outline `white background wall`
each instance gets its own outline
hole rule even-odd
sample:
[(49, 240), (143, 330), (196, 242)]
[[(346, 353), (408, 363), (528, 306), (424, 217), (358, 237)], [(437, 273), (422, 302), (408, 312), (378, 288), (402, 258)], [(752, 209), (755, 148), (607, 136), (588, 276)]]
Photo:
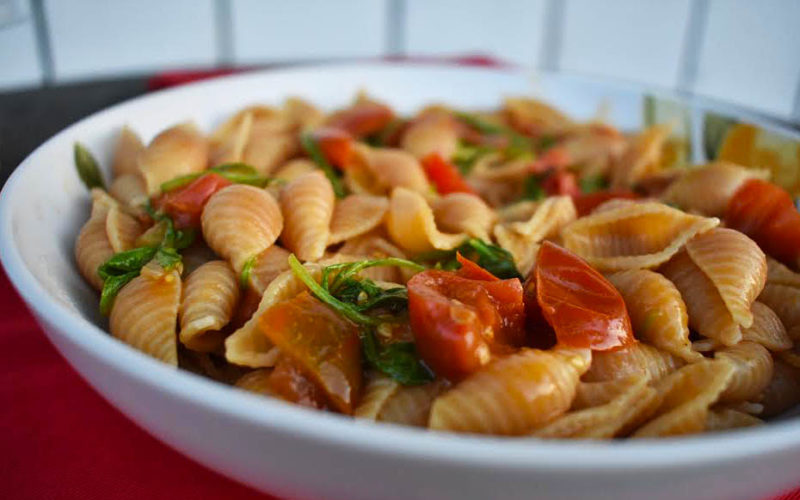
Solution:
[(0, 0), (0, 91), (166, 69), (211, 67), (218, 65), (254, 65), (271, 62), (378, 56), (392, 54), (423, 55), (485, 54), (525, 66), (607, 76), (700, 93), (800, 122), (800, 0), (286, 0)]

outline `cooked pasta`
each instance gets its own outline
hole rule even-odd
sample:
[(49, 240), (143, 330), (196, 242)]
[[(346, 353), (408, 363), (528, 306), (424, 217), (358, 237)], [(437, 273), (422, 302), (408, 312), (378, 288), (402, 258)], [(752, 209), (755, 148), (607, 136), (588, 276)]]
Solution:
[[(77, 271), (99, 294), (99, 313), (109, 316), (110, 335), (165, 363), (261, 396), (266, 412), (272, 399), (361, 420), (364, 425), (402, 424), (443, 432), (522, 436), (526, 439), (623, 439), (727, 431), (758, 425), (800, 406), (800, 220), (790, 194), (768, 180), (768, 172), (719, 161), (700, 166), (686, 165), (687, 141), (662, 123), (643, 130), (620, 130), (600, 119), (580, 123), (540, 100), (509, 96), (499, 108), (473, 111), (432, 104), (407, 117), (362, 92), (346, 107), (328, 112), (298, 97), (231, 110), (210, 133), (186, 122), (164, 129), (145, 146), (135, 131), (123, 126), (107, 158), (95, 158), (83, 145), (74, 146), (76, 171), (91, 193), (91, 212), (73, 241)], [(112, 174), (107, 184), (99, 166)]]
[(284, 226), (280, 238), (285, 247), (294, 253), (303, 261), (316, 261), (322, 257), (330, 237), (330, 224), (334, 209), (334, 193), (330, 182), (321, 172), (316, 171), (301, 176), (291, 182), (281, 191), (280, 202)]

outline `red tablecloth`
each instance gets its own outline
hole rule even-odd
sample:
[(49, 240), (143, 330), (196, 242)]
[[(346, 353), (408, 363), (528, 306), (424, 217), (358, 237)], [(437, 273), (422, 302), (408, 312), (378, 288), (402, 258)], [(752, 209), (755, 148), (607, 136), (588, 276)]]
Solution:
[[(46, 338), (10, 284), (4, 273), (0, 270), (0, 405), (0, 486), (3, 499), (78, 499), (82, 500), (157, 499), (271, 499), (202, 467), (160, 443), (133, 424), (96, 394), (58, 354)], [(154, 81), (151, 88), (158, 88), (197, 79), (199, 75), (172, 74)], [(462, 59), (458, 62), (487, 65), (492, 62), (481, 58)], [(799, 490), (775, 500), (800, 500)]]

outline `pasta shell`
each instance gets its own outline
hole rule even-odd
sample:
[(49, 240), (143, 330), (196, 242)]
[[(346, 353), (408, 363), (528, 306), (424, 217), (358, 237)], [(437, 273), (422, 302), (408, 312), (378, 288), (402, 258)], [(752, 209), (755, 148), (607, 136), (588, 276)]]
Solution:
[(478, 196), (467, 193), (451, 193), (433, 201), (432, 206), (436, 225), (445, 231), (453, 233), (465, 233), (473, 237), (487, 241), (491, 241), (489, 234), (495, 220), (495, 215), (492, 209)]
[(543, 135), (559, 136), (574, 129), (577, 125), (570, 118), (557, 109), (542, 101), (530, 98), (516, 97), (509, 97), (504, 100), (504, 112), (509, 121), (515, 128)]
[(289, 161), (278, 168), (274, 174), (274, 178), (284, 181), (287, 183), (292, 181), (305, 174), (316, 171), (319, 169), (313, 161), (303, 158), (298, 158)]
[(247, 111), (242, 114), (238, 114), (224, 124), (211, 136), (210, 145), (210, 164), (214, 166), (226, 163), (238, 162), (242, 162), (245, 148), (249, 139), (253, 122), (253, 112)]
[(719, 161), (702, 167), (689, 170), (677, 180), (671, 184), (661, 197), (666, 203), (675, 204), (684, 210), (697, 212), (707, 216), (713, 216), (720, 217), (724, 215), (729, 201), (740, 186), (747, 180), (754, 177), (759, 177), (757, 171), (729, 163)]
[(218, 259), (218, 256), (206, 245), (201, 241), (197, 241), (181, 252), (182, 262), (185, 275), (192, 272), (202, 265), (208, 262), (213, 261)]
[(148, 195), (152, 196), (161, 192), (161, 184), (180, 176), (202, 171), (208, 166), (208, 143), (193, 124), (181, 124), (170, 128), (157, 135), (146, 148), (138, 156), (138, 164), (139, 170), (144, 179)]
[(800, 288), (800, 273), (796, 273), (792, 271), (787, 267), (773, 258), (767, 256), (767, 283), (771, 284), (791, 286), (791, 287)]
[(523, 276), (527, 276), (535, 264), (540, 246), (539, 242), (533, 241), (531, 237), (522, 235), (510, 229), (505, 224), (499, 224), (494, 227), (493, 232), (498, 245), (511, 254), (518, 269)]
[(325, 117), (323, 112), (318, 108), (309, 102), (301, 98), (295, 97), (289, 97), (284, 101), (283, 110), (286, 118), (293, 128), (298, 129), (307, 129), (319, 125), (323, 122)]
[(401, 386), (384, 405), (378, 417), (378, 421), (390, 423), (423, 427), (427, 425), (433, 403), (439, 394), (443, 391), (444, 387), (442, 383), (435, 381), (419, 386)]
[(333, 245), (369, 232), (383, 224), (389, 205), (388, 198), (375, 196), (354, 194), (336, 202), (330, 224), (330, 236), (327, 244)]
[(278, 166), (283, 164), (291, 157), (299, 152), (299, 144), (295, 133), (283, 133), (275, 134), (265, 130), (258, 122), (254, 122), (249, 142), (243, 153), (243, 161), (247, 164), (253, 166), (261, 175), (268, 175)]
[(654, 346), (681, 358), (685, 361), (692, 362), (702, 359), (702, 355), (692, 349), (689, 339), (688, 317), (686, 307), (677, 288), (663, 276), (650, 270), (628, 270), (609, 275), (608, 278), (621, 294), (625, 302), (636, 336)]
[(430, 429), (489, 434), (518, 435), (528, 433), (567, 411), (574, 397), (579, 378), (588, 365), (588, 358), (569, 351), (545, 351), (525, 349), (515, 354), (494, 361), (475, 373), (435, 400), (430, 414), (429, 425)]
[(718, 399), (733, 375), (734, 367), (726, 361), (716, 360), (706, 360), (683, 367), (656, 384), (656, 389), (663, 399), (658, 410), (658, 416), (637, 430), (632, 437), (652, 437), (681, 435), (701, 432), (705, 429), (710, 406)]
[(777, 358), (787, 364), (796, 368), (800, 368), (800, 345), (793, 347), (793, 349), (781, 352), (776, 354)]
[(594, 352), (590, 368), (584, 375), (582, 379), (587, 382), (597, 382), (623, 379), (633, 375), (637, 375), (652, 381), (658, 380), (673, 372), (683, 365), (682, 361), (671, 354), (641, 342), (636, 343), (616, 350)]
[(259, 295), (263, 294), (270, 283), (279, 275), (289, 269), (288, 260), (290, 252), (278, 246), (273, 245), (262, 252), (257, 256), (250, 273), (249, 284)]
[(137, 219), (124, 211), (117, 205), (111, 207), (106, 217), (105, 223), (107, 236), (110, 244), (115, 253), (129, 250), (135, 247), (136, 240), (143, 231), (141, 226)]
[(800, 404), (800, 368), (794, 367), (780, 360), (775, 360), (774, 365), (773, 376), (770, 382), (762, 394), (760, 400), (763, 405), (763, 410), (761, 415), (766, 418), (778, 415)]
[(440, 232), (436, 226), (434, 216), (430, 207), (423, 197), (418, 193), (400, 186), (392, 191), (387, 219), (387, 229), (394, 242), (407, 251), (414, 253), (429, 251), (434, 249), (449, 250), (459, 245), (467, 238), (467, 234), (452, 234)]
[(754, 241), (738, 231), (725, 228), (714, 228), (690, 240), (686, 245), (686, 250), (693, 261), (715, 285), (734, 321), (746, 328), (752, 326), (753, 318), (750, 307), (763, 288), (766, 280), (767, 268), (765, 255)]
[(402, 149), (421, 159), (432, 153), (438, 153), (443, 158), (448, 159), (452, 157), (458, 147), (459, 136), (452, 119), (447, 115), (435, 115), (414, 121), (404, 133), (401, 142)]
[(119, 133), (115, 146), (112, 164), (112, 171), (115, 178), (120, 176), (132, 174), (138, 174), (138, 168), (137, 159), (139, 154), (145, 149), (144, 145), (138, 135), (131, 129), (128, 126), (124, 126)]
[(74, 250), (75, 258), (81, 275), (97, 290), (101, 290), (104, 282), (97, 272), (99, 267), (115, 254), (114, 250), (109, 241), (106, 226), (106, 219), (110, 210), (116, 203), (102, 190), (96, 188), (92, 190), (92, 210), (91, 215), (80, 231), (76, 240)]
[(135, 174), (125, 174), (115, 178), (109, 188), (109, 193), (126, 208), (129, 212), (138, 217), (146, 214), (143, 208), (149, 200), (143, 178), (137, 173)]
[(628, 188), (633, 186), (647, 175), (657, 171), (660, 165), (662, 151), (666, 142), (670, 135), (672, 127), (668, 125), (654, 125), (644, 130), (635, 136), (620, 160), (612, 169), (611, 188)]
[(530, 238), (534, 241), (539, 241), (557, 236), (566, 225), (576, 220), (577, 214), (575, 206), (570, 196), (553, 196), (535, 203), (531, 214), (526, 220), (508, 223), (508, 227), (519, 234)]
[(785, 327), (790, 338), (796, 342), (800, 341), (800, 288), (785, 285), (768, 283), (757, 299), (766, 305), (775, 312)]
[(653, 268), (667, 261), (691, 238), (718, 225), (719, 220), (715, 218), (706, 218), (688, 214), (656, 202), (631, 203), (583, 217), (565, 227), (562, 233), (564, 246), (586, 260), (592, 266), (602, 271), (610, 271), (643, 268)]
[(229, 261), (236, 272), (240, 273), (246, 261), (262, 252), (276, 241), (283, 228), (283, 219), (279, 205), (271, 195), (263, 189), (241, 184), (235, 184), (222, 189), (214, 194), (205, 205), (201, 218), (203, 236), (208, 244), (216, 253)]
[(185, 348), (179, 344), (178, 347), (178, 368), (189, 371), (196, 374), (227, 385), (232, 385), (245, 374), (248, 373), (246, 369), (228, 363), (222, 358), (216, 354), (193, 351)]
[(254, 393), (264, 395), (274, 395), (270, 385), (270, 375), (272, 371), (271, 369), (257, 369), (247, 373), (237, 380), (235, 384), (236, 387)]
[(418, 160), (411, 154), (403, 150), (388, 148), (370, 148), (366, 146), (356, 146), (352, 163), (345, 171), (345, 182), (352, 191), (358, 193), (369, 193), (379, 195), (384, 195), (399, 187), (420, 193), (428, 193), (430, 189), (427, 178)]
[(367, 375), (368, 382), (365, 387), (363, 396), (360, 401), (354, 412), (354, 417), (359, 418), (377, 421), (380, 413), (386, 403), (398, 390), (401, 386), (398, 382), (387, 376), (381, 373), (376, 372), (372, 372)]
[(178, 270), (154, 272), (147, 272), (143, 270), (141, 275), (135, 278), (122, 288), (115, 299), (110, 316), (110, 330), (113, 336), (149, 355), (166, 363), (177, 366), (177, 343), (176, 326), (181, 294), (181, 279)]
[(764, 423), (761, 419), (740, 411), (729, 409), (709, 410), (706, 421), (705, 432), (715, 432), (747, 427), (763, 425)]
[(507, 160), (504, 156), (498, 153), (491, 153), (479, 157), (474, 163), (470, 172), (470, 178), (478, 179), (483, 181), (506, 182), (514, 182), (519, 184), (530, 174), (530, 160), (524, 158), (511, 160)]
[[(382, 237), (377, 235), (369, 234), (348, 240), (341, 248), (339, 253), (344, 256), (349, 256), (373, 259), (391, 257), (406, 258), (407, 256), (398, 248)], [(403, 283), (409, 279), (410, 275), (406, 276), (408, 270), (395, 267), (388, 267), (381, 266), (366, 269), (360, 273), (361, 276), (378, 281), (398, 283)]]
[(300, 259), (304, 261), (315, 261), (323, 256), (330, 236), (330, 225), (334, 207), (334, 193), (330, 182), (320, 170), (303, 175), (291, 182), (281, 191), (280, 202), (284, 223), (284, 229), (280, 237), (282, 243)]
[(735, 322), (714, 284), (693, 261), (686, 251), (682, 250), (666, 264), (660, 268), (660, 272), (666, 276), (676, 287), (680, 292), (688, 311), (690, 327), (704, 336), (718, 341), (725, 345), (733, 345), (739, 342), (742, 337), (740, 326)]
[(642, 418), (642, 412), (647, 412), (649, 408), (653, 408), (658, 393), (648, 386), (645, 379), (638, 377), (628, 378), (628, 387), (606, 404), (564, 414), (545, 426), (535, 431), (532, 435), (543, 438), (578, 438), (607, 439), (615, 437), (632, 421), (636, 421)]
[(756, 400), (769, 383), (773, 375), (773, 362), (772, 357), (768, 350), (759, 344), (751, 342), (741, 342), (734, 346), (727, 347), (715, 353), (715, 358), (720, 358), (729, 361), (734, 368), (733, 375), (721, 396), (718, 401), (732, 403)]
[[(235, 364), (254, 368), (269, 367), (273, 366), (279, 357), (279, 352), (263, 332), (258, 328), (258, 321), (261, 315), (275, 303), (290, 299), (301, 292), (307, 290), (306, 285), (289, 270), (287, 270), (274, 279), (267, 288), (262, 296), (256, 311), (252, 316), (243, 326), (232, 333), (225, 341), (225, 356), (228, 361)], [(315, 264), (307, 264), (306, 267), (314, 278), (318, 280), (321, 274), (321, 268)]]
[(742, 341), (748, 341), (755, 342), (765, 347), (771, 351), (783, 351), (792, 348), (792, 341), (782, 323), (776, 314), (767, 305), (757, 301), (752, 304), (752, 311), (754, 319), (752, 326), (742, 330)]
[(189, 274), (184, 285), (183, 296), (179, 312), (180, 324), (180, 341), (190, 349), (203, 352), (212, 352), (220, 348), (224, 341), (224, 335), (219, 331), (230, 322), (239, 299), (239, 284), (236, 275), (227, 262), (218, 260), (205, 263)]

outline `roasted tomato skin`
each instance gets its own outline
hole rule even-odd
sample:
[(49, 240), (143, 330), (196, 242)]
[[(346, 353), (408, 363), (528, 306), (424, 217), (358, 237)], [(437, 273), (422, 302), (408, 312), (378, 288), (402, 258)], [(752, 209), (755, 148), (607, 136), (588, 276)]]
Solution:
[(461, 380), (478, 369), (490, 360), (493, 352), (504, 352), (513, 347), (518, 347), (524, 344), (524, 309), (521, 284), (518, 279), (500, 280), (490, 275), (492, 280), (466, 278), (455, 272), (435, 270), (428, 270), (417, 274), (408, 282), (409, 312), (410, 322), (420, 356), (437, 374), (453, 381)]
[(361, 138), (378, 132), (388, 125), (394, 118), (394, 114), (390, 108), (382, 104), (373, 102), (361, 102), (355, 104), (349, 108), (336, 112), (327, 123), (328, 126), (346, 131), (353, 136), (357, 138)]
[(204, 207), (209, 198), (218, 191), (232, 184), (232, 182), (220, 175), (212, 172), (199, 177), (187, 185), (165, 193), (155, 200), (154, 205), (172, 218), (177, 228), (181, 229), (191, 227), (200, 228), (200, 218)]
[(552, 326), (559, 344), (602, 351), (615, 349), (634, 342), (630, 320), (623, 298), (611, 283), (579, 257), (565, 249), (545, 240), (540, 249), (534, 270), (537, 301), (545, 320)]
[(459, 192), (475, 194), (475, 190), (468, 184), (461, 174), (456, 166), (442, 158), (439, 153), (434, 152), (422, 159), (422, 166), (429, 180), (436, 188), (438, 193), (445, 194)]
[(344, 130), (332, 127), (322, 127), (315, 130), (311, 133), (311, 137), (315, 141), (323, 155), (330, 164), (338, 168), (343, 169), (349, 164), (353, 154), (353, 150), (354, 140), (351, 134)]

